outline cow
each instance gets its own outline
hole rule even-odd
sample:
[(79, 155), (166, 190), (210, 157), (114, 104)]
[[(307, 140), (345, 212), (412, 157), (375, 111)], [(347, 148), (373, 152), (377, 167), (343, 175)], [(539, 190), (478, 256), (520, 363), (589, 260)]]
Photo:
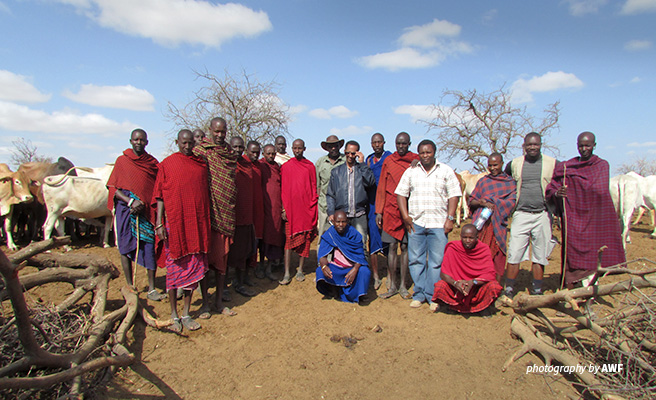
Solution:
[(0, 216), (5, 217), (4, 225), (7, 241), (7, 247), (11, 250), (18, 250), (14, 242), (12, 234), (12, 215), (15, 206), (22, 203), (28, 203), (33, 201), (33, 197), (29, 189), (29, 181), (23, 173), (18, 171), (12, 172), (6, 164), (0, 162)]
[[(461, 224), (461, 210), (467, 210), (467, 205), (465, 199), (465, 195), (464, 197), (466, 183), (460, 174), (456, 172), (455, 174), (458, 181), (460, 185), (461, 190), (463, 194), (459, 199), (456, 211), (456, 225), (459, 227)], [(465, 218), (467, 218), (467, 211), (465, 211)]]
[(49, 237), (55, 227), (59, 235), (63, 235), (63, 217), (72, 217), (82, 219), (86, 222), (94, 223), (94, 219), (104, 217), (105, 221), (103, 239), (103, 247), (109, 247), (109, 234), (113, 221), (112, 211), (107, 208), (108, 194), (106, 184), (112, 169), (114, 165), (109, 165), (105, 167), (89, 171), (78, 167), (78, 175), (83, 171), (90, 176), (79, 176), (57, 175), (45, 178), (42, 189), (48, 215), (43, 226), (45, 238)]
[(28, 241), (33, 241), (37, 239), (39, 229), (44, 223), (46, 216), (46, 211), (41, 188), (45, 177), (58, 174), (66, 174), (75, 175), (74, 164), (64, 157), (59, 157), (57, 161), (53, 163), (47, 162), (30, 162), (19, 165), (18, 171), (24, 174), (29, 183), (29, 189), (32, 195), (37, 201), (27, 204), (21, 204), (16, 206), (10, 219), (13, 219), (13, 224), (19, 223), (18, 232), (27, 231)]
[(463, 214), (464, 214), (464, 219), (467, 219), (469, 211), (468, 204), (468, 199), (475, 187), (477, 183), (481, 178), (490, 172), (486, 172), (476, 174), (472, 174), (466, 170), (459, 173), (465, 184), (463, 192), (463, 196), (461, 198)]
[(652, 175), (644, 177), (632, 171), (626, 174), (632, 176), (638, 180), (640, 186), (642, 197), (642, 203), (640, 209), (640, 217), (644, 211), (644, 209), (650, 210), (652, 217), (652, 223), (654, 225), (654, 230), (651, 234), (652, 238), (656, 238), (656, 224), (654, 224), (654, 211), (656, 208), (656, 175)]
[(631, 242), (629, 234), (631, 223), (631, 218), (635, 210), (639, 208), (643, 203), (643, 197), (639, 181), (636, 177), (626, 174), (612, 177), (609, 181), (609, 188), (612, 200), (619, 218), (622, 232), (622, 240), (624, 248), (626, 249), (626, 244)]

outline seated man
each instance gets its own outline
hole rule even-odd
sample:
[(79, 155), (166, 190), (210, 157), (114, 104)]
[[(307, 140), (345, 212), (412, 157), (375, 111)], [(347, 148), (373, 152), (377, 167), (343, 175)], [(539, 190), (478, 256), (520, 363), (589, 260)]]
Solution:
[[(361, 234), (353, 227), (348, 224), (348, 219), (344, 211), (340, 210), (334, 212), (333, 225), (322, 234), (318, 255), (319, 261), (319, 266), (316, 271), (316, 286), (318, 291), (324, 295), (338, 297), (341, 301), (354, 303), (358, 302), (360, 297), (367, 293), (371, 275), (364, 253), (364, 249)], [(332, 261), (328, 262), (328, 255), (332, 255)]]
[(484, 242), (479, 242), (477, 236), (478, 232), (473, 224), (466, 224), (461, 231), (461, 240), (449, 242), (446, 246), (442, 265), (441, 280), (436, 283), (432, 300), (435, 302), (439, 301), (450, 306), (454, 310), (461, 313), (474, 313), (482, 311), (488, 308), (500, 294), (502, 288), (495, 278), (495, 269), (489, 248)]

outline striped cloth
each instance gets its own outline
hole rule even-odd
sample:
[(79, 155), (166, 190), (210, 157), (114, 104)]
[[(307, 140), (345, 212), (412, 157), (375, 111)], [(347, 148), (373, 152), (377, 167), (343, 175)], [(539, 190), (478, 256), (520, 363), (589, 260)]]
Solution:
[[(506, 235), (507, 237), (507, 221), (515, 206), (516, 202), (516, 183), (512, 177), (502, 172), (496, 176), (486, 175), (479, 180), (471, 194), (470, 200), (485, 201), (495, 204), (495, 209), (485, 225), (491, 224), (493, 228), (495, 238), (499, 247), (505, 255), (507, 251)], [(473, 212), (472, 221), (476, 220), (484, 207), (477, 207)]]
[(567, 196), (564, 200), (566, 215), (564, 228), (566, 243), (563, 247), (567, 252), (567, 264), (565, 269), (566, 281), (572, 283), (580, 280), (597, 269), (598, 251), (604, 245), (609, 247), (603, 252), (601, 265), (606, 268), (626, 261), (621, 238), (620, 224), (609, 193), (609, 163), (594, 154), (588, 161), (582, 161), (577, 157), (557, 164), (552, 179), (546, 190), (547, 199), (556, 203), (562, 215), (563, 200), (554, 195), (564, 183), (567, 187)]
[(221, 145), (215, 144), (206, 137), (202, 142), (193, 149), (194, 155), (201, 157), (206, 160), (209, 172), (209, 189), (211, 202), (210, 215), (212, 229), (225, 235), (232, 237), (235, 229), (235, 205), (237, 193), (235, 182), (236, 156), (227, 144)]

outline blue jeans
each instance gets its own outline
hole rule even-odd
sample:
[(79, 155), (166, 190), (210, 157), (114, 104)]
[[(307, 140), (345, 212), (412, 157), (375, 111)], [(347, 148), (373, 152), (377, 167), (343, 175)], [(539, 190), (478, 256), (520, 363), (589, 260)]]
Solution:
[(409, 270), (414, 282), (414, 289), (413, 300), (417, 300), (423, 302), (432, 302), (434, 286), (440, 279), (441, 265), (443, 258), (444, 250), (448, 240), (443, 228), (424, 228), (414, 223), (414, 232), (409, 233), (408, 240)]

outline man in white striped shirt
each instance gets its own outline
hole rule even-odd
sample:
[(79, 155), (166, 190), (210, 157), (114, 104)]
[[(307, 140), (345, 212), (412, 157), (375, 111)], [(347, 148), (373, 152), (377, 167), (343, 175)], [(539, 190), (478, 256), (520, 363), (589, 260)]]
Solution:
[(408, 233), (409, 269), (414, 282), (414, 294), (410, 307), (417, 308), (427, 301), (430, 305), (430, 310), (436, 312), (439, 304), (432, 302), (434, 286), (440, 278), (441, 265), (448, 234), (453, 229), (456, 207), (462, 194), (459, 183), (453, 170), (445, 164), (437, 162), (435, 157), (436, 145), (430, 140), (424, 140), (417, 145), (420, 162), (418, 166), (405, 171), (395, 191), (401, 215)]

